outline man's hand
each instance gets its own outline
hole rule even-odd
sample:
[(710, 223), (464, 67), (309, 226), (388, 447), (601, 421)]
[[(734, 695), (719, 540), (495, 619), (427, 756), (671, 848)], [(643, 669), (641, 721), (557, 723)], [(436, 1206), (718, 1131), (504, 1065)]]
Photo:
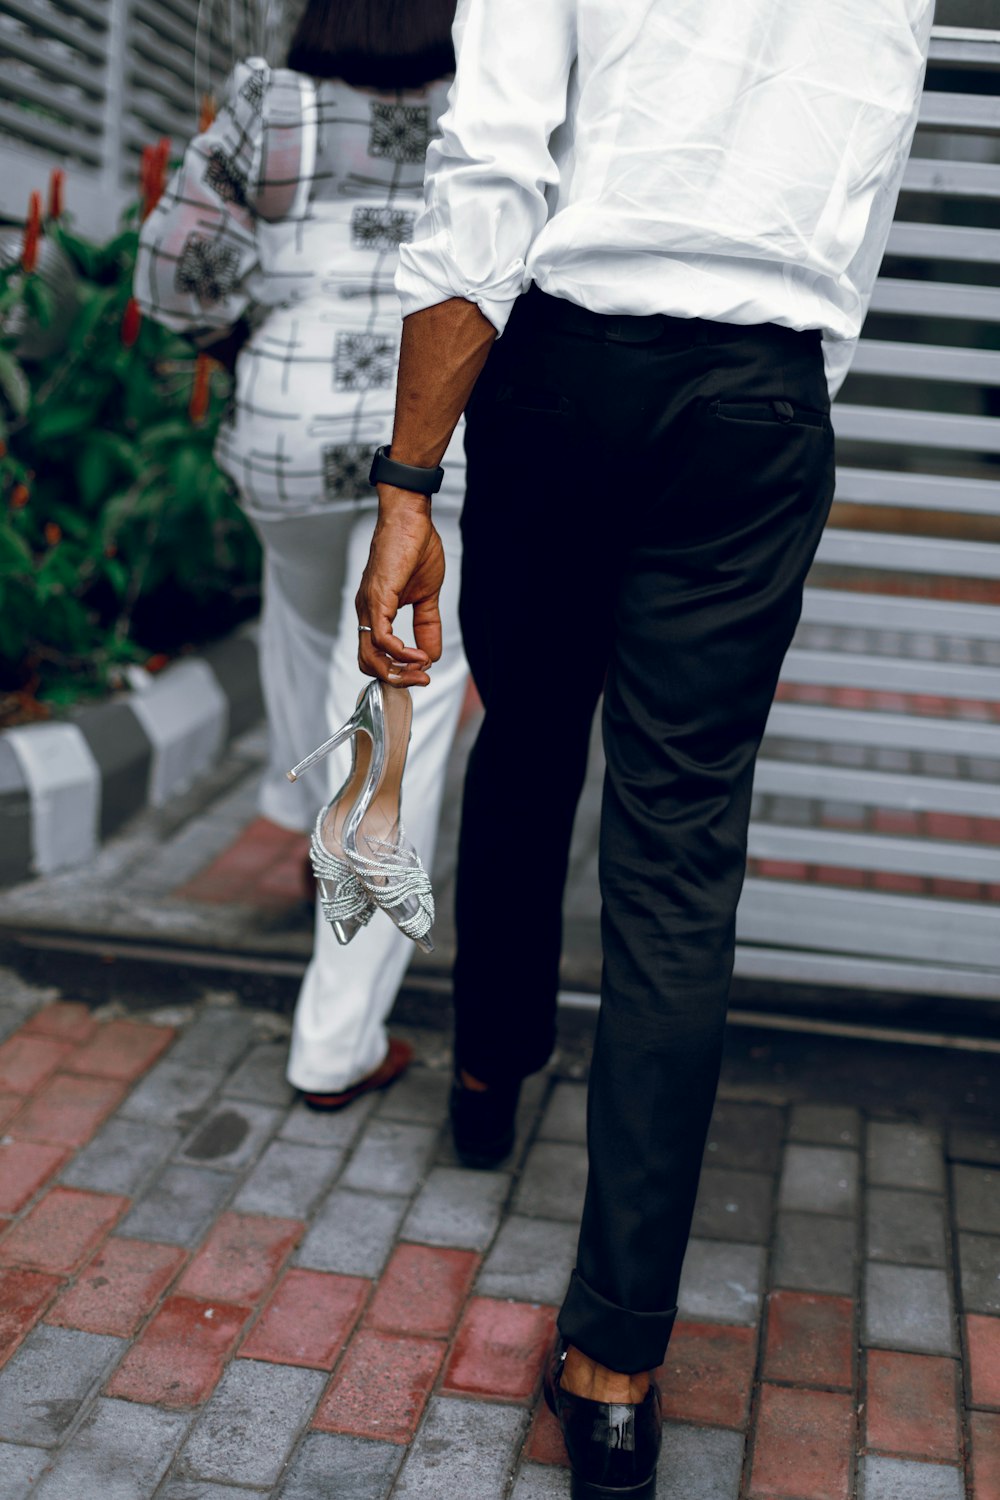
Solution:
[[(379, 485), (380, 510), (368, 561), (356, 599), (359, 624), (372, 627), (359, 633), (359, 666), (364, 673), (399, 686), (429, 685), (428, 668), (441, 657), (441, 625), (438, 602), (446, 568), (442, 544), (431, 519), (430, 504), (425, 497), (386, 485)], [(415, 646), (409, 648), (392, 631), (397, 610), (406, 605), (413, 605)]]

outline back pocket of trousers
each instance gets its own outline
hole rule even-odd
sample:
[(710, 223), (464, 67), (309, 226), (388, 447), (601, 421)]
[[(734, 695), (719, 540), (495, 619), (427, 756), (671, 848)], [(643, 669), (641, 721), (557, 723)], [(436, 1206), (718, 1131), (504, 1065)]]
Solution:
[(825, 413), (795, 405), (785, 398), (749, 400), (718, 400), (712, 403), (710, 410), (716, 416), (726, 421), (784, 426), (792, 425), (825, 428), (830, 420)]

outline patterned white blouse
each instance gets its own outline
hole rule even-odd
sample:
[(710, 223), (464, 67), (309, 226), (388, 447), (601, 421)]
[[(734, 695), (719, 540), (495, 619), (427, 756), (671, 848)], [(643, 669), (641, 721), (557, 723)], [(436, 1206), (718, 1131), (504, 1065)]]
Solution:
[[(211, 127), (192, 141), (159, 204), (142, 228), (134, 291), (145, 314), (177, 331), (200, 336), (225, 331), (246, 314), (255, 328), (237, 363), (234, 401), (216, 445), (218, 462), (236, 483), (248, 510), (265, 518), (377, 503), (366, 481), (374, 447), (390, 438), (402, 314), (393, 284), (399, 245), (410, 239), (421, 199), (425, 155), (447, 101), (447, 81), (422, 91), (385, 95), (311, 78), (252, 59), (234, 69), (223, 106)], [(436, 504), (457, 508), (464, 492), (464, 454), (459, 430), (445, 459), (446, 482)]]

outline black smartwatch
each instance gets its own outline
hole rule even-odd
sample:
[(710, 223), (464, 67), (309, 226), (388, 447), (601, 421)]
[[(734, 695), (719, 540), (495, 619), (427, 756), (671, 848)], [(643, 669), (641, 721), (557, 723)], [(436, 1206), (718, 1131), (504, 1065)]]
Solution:
[(372, 486), (382, 483), (423, 494), (430, 497), (441, 488), (445, 472), (442, 466), (431, 468), (405, 464), (391, 459), (389, 445), (377, 447), (369, 476), (369, 482)]

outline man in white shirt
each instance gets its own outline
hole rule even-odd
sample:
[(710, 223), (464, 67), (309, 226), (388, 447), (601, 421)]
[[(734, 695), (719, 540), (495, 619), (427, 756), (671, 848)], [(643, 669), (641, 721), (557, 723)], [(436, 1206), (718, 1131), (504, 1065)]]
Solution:
[[(603, 686), (607, 764), (600, 853), (605, 971), (590, 1088), (590, 1174), (576, 1269), (559, 1320), (565, 1348), (547, 1388), (564, 1430), (578, 1496), (653, 1496), (659, 1428), (654, 1370), (666, 1351), (717, 1079), (755, 756), (834, 487), (829, 399), (842, 380), (870, 298), (913, 133), (932, 16), (929, 0), (465, 0), (456, 20), (457, 74), (441, 137), (429, 153), (425, 208), (396, 278), (406, 316), (391, 461), (377, 460), (381, 516), (358, 600), (362, 669), (385, 680), (418, 686), (441, 651), (436, 599), (443, 565), (429, 510), (435, 470), (460, 411), (469, 403), (462, 629), (486, 712), (466, 784), (457, 904), (455, 1141), (465, 1161), (494, 1165), (509, 1148), (520, 1079), (546, 1062), (553, 1043), (563, 881), (593, 712)], [(414, 604), (415, 647), (391, 632), (400, 604)]]

